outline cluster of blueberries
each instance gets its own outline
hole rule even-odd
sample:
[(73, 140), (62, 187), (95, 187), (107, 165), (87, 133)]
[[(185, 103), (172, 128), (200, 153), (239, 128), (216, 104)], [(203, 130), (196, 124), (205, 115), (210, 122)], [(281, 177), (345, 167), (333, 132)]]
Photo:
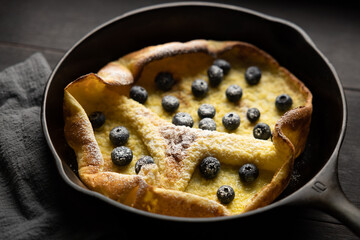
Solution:
[[(127, 142), (129, 138), (129, 132), (125, 126), (119, 126), (114, 128), (110, 131), (109, 138), (113, 145), (116, 146), (111, 153), (111, 158), (114, 164), (118, 166), (124, 166), (129, 164), (133, 158), (133, 154), (131, 149), (124, 146)], [(214, 87), (218, 86), (222, 81), (224, 76), (230, 71), (231, 67), (230, 63), (222, 59), (217, 59), (209, 68), (207, 72), (210, 85)], [(216, 124), (213, 118), (217, 112), (212, 104), (202, 104), (197, 111), (200, 118), (199, 129), (216, 131)], [(211, 179), (216, 177), (220, 169), (220, 164), (219, 160), (213, 157), (205, 157), (199, 165), (200, 172), (203, 177), (207, 179)], [(259, 174), (258, 168), (254, 164), (248, 163), (240, 167), (239, 172), (240, 179), (245, 183), (253, 183)], [(165, 91), (169, 91), (176, 82), (170, 72), (160, 72), (155, 79), (155, 83), (160, 90)], [(228, 204), (234, 199), (235, 195), (234, 189), (230, 186), (224, 185), (217, 190), (217, 196), (220, 202), (224, 204)], [(240, 117), (236, 112), (231, 112), (224, 115), (222, 122), (225, 128), (229, 130), (234, 130), (238, 128), (240, 124)], [(203, 98), (207, 93), (209, 88), (207, 82), (202, 79), (198, 79), (193, 82), (191, 87), (193, 95), (197, 98)], [(266, 123), (257, 123), (253, 130), (254, 138), (266, 140), (271, 137), (271, 129)], [(173, 125), (192, 127), (194, 122), (190, 114), (183, 112), (177, 112), (172, 120)], [(245, 80), (250, 85), (254, 85), (258, 84), (261, 78), (261, 70), (255, 66), (250, 66), (245, 73)], [(145, 103), (148, 97), (148, 93), (143, 87), (134, 85), (130, 91), (130, 98), (140, 103)], [(165, 111), (170, 112), (176, 111), (179, 107), (180, 103), (176, 97), (168, 95), (162, 98), (162, 106)], [(227, 99), (231, 102), (238, 102), (242, 96), (242, 88), (237, 85), (230, 85), (225, 92)], [(291, 108), (292, 100), (290, 96), (286, 94), (280, 94), (275, 101), (275, 105), (279, 111), (285, 111)], [(103, 113), (98, 111), (89, 115), (89, 119), (94, 129), (99, 128), (105, 123), (105, 117)], [(146, 164), (154, 164), (154, 159), (150, 156), (143, 156), (135, 163), (135, 171), (137, 175), (140, 171), (141, 167)], [(250, 108), (247, 112), (247, 117), (250, 122), (254, 123), (260, 118), (260, 111), (256, 108)]]
[[(214, 157), (206, 157), (200, 162), (199, 169), (202, 176), (207, 179), (212, 179), (216, 177), (220, 171), (221, 165), (218, 159)], [(240, 167), (238, 173), (241, 181), (245, 184), (250, 184), (254, 182), (257, 178), (259, 174), (259, 171), (255, 164), (250, 163), (246, 163)], [(217, 196), (220, 202), (224, 204), (228, 204), (234, 199), (235, 195), (235, 191), (231, 186), (227, 185), (222, 185), (217, 192)]]
[[(216, 59), (208, 69), (207, 73), (210, 85), (214, 87), (218, 86), (231, 69), (231, 65), (228, 61), (221, 59)], [(213, 118), (216, 112), (214, 107), (209, 104), (202, 104), (198, 110), (198, 114), (200, 118), (199, 129), (215, 131), (217, 126)], [(160, 72), (155, 79), (155, 83), (158, 88), (163, 91), (169, 91), (175, 83), (175, 81), (171, 73), (167, 72)], [(192, 82), (191, 88), (192, 94), (197, 98), (201, 98), (205, 97), (209, 89), (208, 83), (202, 79), (197, 79)], [(234, 112), (229, 112), (223, 116), (222, 121), (224, 127), (230, 131), (236, 130), (240, 125), (240, 118), (238, 114)], [(256, 66), (249, 66), (245, 72), (245, 79), (248, 85), (255, 85), (259, 83), (262, 74), (260, 69)], [(258, 139), (266, 140), (271, 137), (271, 128), (265, 123), (257, 123), (253, 129), (253, 136)], [(194, 122), (190, 114), (183, 112), (178, 112), (173, 116), (172, 123), (175, 125), (182, 126), (193, 127)], [(161, 104), (164, 110), (171, 113), (176, 111), (179, 108), (180, 102), (175, 96), (168, 95), (163, 97)], [(140, 86), (133, 86), (130, 91), (130, 97), (142, 104), (146, 102), (148, 95), (147, 90)], [(243, 94), (242, 88), (238, 85), (232, 85), (227, 88), (225, 93), (228, 100), (235, 103), (239, 101)], [(283, 112), (289, 110), (292, 104), (292, 100), (290, 96), (286, 94), (281, 94), (276, 98), (275, 103), (276, 108)], [(260, 117), (260, 111), (256, 108), (249, 108), (247, 112), (247, 119), (254, 124)]]
[[(133, 157), (133, 153), (131, 149), (125, 146), (124, 146), (128, 141), (130, 134), (127, 128), (123, 126), (117, 126), (110, 131), (109, 138), (112, 144), (117, 147), (112, 150), (111, 154), (111, 158), (113, 163), (118, 166), (126, 166), (132, 161)], [(100, 128), (105, 122), (105, 115), (101, 112), (97, 111), (89, 115), (89, 119), (94, 129)], [(143, 156), (136, 162), (135, 167), (135, 171), (137, 175), (140, 171), (142, 166), (146, 164), (154, 164), (155, 162), (151, 156)]]
[(115, 127), (110, 131), (109, 138), (112, 144), (117, 147), (114, 148), (111, 153), (111, 158), (114, 164), (119, 166), (123, 166), (127, 165), (131, 162), (133, 158), (133, 154), (131, 149), (127, 147), (123, 146), (127, 143), (130, 135), (128, 130), (126, 127), (122, 126), (119, 126)]

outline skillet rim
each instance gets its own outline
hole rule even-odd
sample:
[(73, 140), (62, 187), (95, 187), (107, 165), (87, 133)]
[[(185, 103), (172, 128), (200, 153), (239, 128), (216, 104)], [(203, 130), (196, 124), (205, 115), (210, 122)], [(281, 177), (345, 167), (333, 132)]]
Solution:
[[(332, 168), (337, 172), (337, 158), (341, 145), (343, 141), (346, 128), (347, 118), (347, 107), (344, 90), (340, 80), (333, 66), (328, 59), (324, 56), (304, 30), (292, 22), (276, 17), (238, 6), (228, 4), (207, 2), (179, 2), (158, 4), (144, 7), (129, 11), (121, 15), (111, 19), (93, 29), (74, 44), (64, 55), (57, 64), (49, 77), (44, 90), (41, 108), (41, 123), (44, 136), (54, 158), (58, 171), (65, 182), (76, 190), (92, 197), (98, 198), (109, 204), (124, 210), (144, 216), (154, 218), (161, 220), (168, 220), (182, 222), (211, 222), (241, 218), (261, 213), (280, 206), (296, 202), (304, 193), (313, 180)], [(115, 201), (101, 194), (84, 188), (71, 181), (65, 171), (71, 171), (69, 167), (63, 161), (59, 156), (51, 140), (47, 126), (46, 109), (49, 88), (58, 70), (65, 60), (77, 47), (90, 38), (96, 33), (104, 28), (129, 17), (159, 9), (183, 7), (207, 7), (218, 8), (241, 12), (258, 17), (272, 23), (276, 23), (281, 24), (293, 29), (301, 35), (306, 43), (319, 55), (331, 72), (336, 82), (340, 95), (343, 109), (342, 116), (342, 123), (339, 137), (331, 155), (322, 168), (306, 183), (297, 190), (284, 198), (270, 204), (264, 207), (237, 215), (229, 216), (202, 218), (195, 218), (177, 217), (157, 214), (144, 211), (130, 207)]]

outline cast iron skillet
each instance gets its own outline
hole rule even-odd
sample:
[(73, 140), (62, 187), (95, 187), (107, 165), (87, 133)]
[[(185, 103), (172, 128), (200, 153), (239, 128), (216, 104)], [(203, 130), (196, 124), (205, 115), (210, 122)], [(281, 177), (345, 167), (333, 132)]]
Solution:
[[(59, 171), (65, 182), (80, 192), (99, 198), (116, 207), (138, 214), (166, 220), (205, 222), (242, 218), (261, 213), (280, 206), (304, 204), (317, 207), (324, 210), (337, 218), (349, 227), (355, 233), (360, 236), (360, 211), (346, 199), (339, 185), (337, 175), (337, 158), (344, 135), (347, 115), (343, 88), (333, 67), (317, 48), (306, 33), (297, 26), (286, 21), (238, 7), (220, 4), (199, 2), (165, 4), (144, 8), (127, 13), (100, 26), (88, 34), (66, 53), (52, 73), (45, 89), (42, 110), (42, 126), (48, 144), (54, 156)], [(313, 103), (314, 109), (310, 133), (305, 151), (296, 161), (292, 180), (286, 190), (274, 203), (262, 208), (236, 216), (211, 218), (183, 218), (159, 215), (142, 211), (123, 205), (95, 192), (88, 190), (80, 181), (76, 174), (76, 162), (72, 150), (67, 146), (63, 132), (64, 125), (62, 112), (63, 98), (63, 90), (66, 85), (80, 76), (92, 72), (96, 72), (107, 63), (125, 54), (146, 46), (175, 41), (188, 41), (194, 39), (237, 40), (251, 43), (266, 51), (305, 83), (314, 96)]]

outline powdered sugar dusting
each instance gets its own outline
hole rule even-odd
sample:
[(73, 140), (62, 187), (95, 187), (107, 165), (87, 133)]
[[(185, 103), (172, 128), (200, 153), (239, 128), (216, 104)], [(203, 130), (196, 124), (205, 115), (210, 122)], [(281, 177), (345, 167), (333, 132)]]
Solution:
[(167, 156), (170, 156), (174, 158), (178, 162), (184, 159), (186, 156), (187, 151), (186, 151), (195, 140), (196, 138), (195, 134), (188, 130), (190, 129), (186, 127), (179, 127), (171, 125), (169, 125), (160, 128), (160, 132), (164, 138), (167, 144), (166, 153)]

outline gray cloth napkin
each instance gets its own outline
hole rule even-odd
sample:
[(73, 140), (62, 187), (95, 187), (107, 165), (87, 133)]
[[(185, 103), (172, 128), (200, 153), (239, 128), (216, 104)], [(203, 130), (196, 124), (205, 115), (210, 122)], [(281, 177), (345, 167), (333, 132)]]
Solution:
[[(2, 71), (0, 75), (0, 239), (96, 239), (107, 235), (111, 226), (111, 222), (101, 214), (108, 211), (101, 208), (102, 204), (85, 197), (69, 187), (61, 179), (56, 169), (54, 160), (48, 148), (42, 132), (40, 120), (41, 102), (45, 84), (51, 71), (47, 61), (40, 53), (36, 53), (25, 61)], [(104, 219), (101, 221), (94, 221), (99, 217)]]

